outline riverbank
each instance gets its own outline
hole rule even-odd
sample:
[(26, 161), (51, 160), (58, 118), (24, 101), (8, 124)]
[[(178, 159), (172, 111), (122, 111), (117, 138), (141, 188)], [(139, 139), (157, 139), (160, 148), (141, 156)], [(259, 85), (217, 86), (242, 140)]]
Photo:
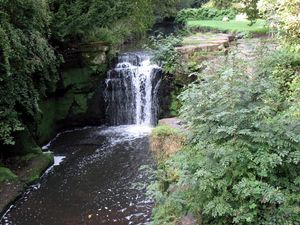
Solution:
[(4, 167), (0, 167), (0, 217), (4, 214), (11, 204), (15, 202), (24, 192), (29, 185), (34, 184), (47, 169), (54, 163), (54, 159), (52, 153), (44, 153), (40, 152), (35, 154), (30, 154), (12, 159), (13, 164), (10, 169)]

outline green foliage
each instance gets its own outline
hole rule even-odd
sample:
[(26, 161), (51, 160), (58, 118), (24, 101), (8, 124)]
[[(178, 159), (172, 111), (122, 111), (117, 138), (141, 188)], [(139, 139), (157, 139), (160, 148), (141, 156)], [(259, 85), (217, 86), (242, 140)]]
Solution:
[(178, 0), (167, 0), (163, 1), (159, 0), (152, 0), (152, 2), (154, 9), (154, 13), (157, 15), (155, 16), (161, 20), (162, 18), (175, 17), (177, 12), (177, 8), (180, 3), (184, 1)]
[(300, 0), (260, 0), (258, 3), (258, 7), (260, 12), (270, 23), (270, 25), (273, 30), (282, 41), (286, 48), (288, 48), (296, 52), (300, 53), (300, 27), (299, 10)]
[(234, 19), (236, 15), (236, 12), (232, 9), (227, 9), (207, 8), (196, 8), (198, 9), (192, 8), (188, 8), (190, 9), (184, 9), (178, 12), (176, 19), (177, 24), (178, 23), (185, 23), (189, 20), (221, 20), (225, 17), (227, 17), (230, 19)]
[[(186, 147), (186, 148), (178, 152), (173, 156), (164, 162), (160, 162), (155, 172), (153, 173), (157, 180), (149, 185), (147, 193), (155, 199), (157, 204), (153, 211), (153, 215), (151, 225), (170, 224), (178, 224), (181, 216), (189, 212), (194, 212), (190, 204), (196, 203), (191, 199), (193, 195), (188, 188), (190, 184), (188, 180), (183, 183), (181, 178), (185, 177), (185, 172), (189, 170), (193, 171), (197, 166), (198, 161), (200, 161), (202, 156), (199, 154), (195, 148)], [(181, 163), (183, 162), (189, 162), (189, 164)]]
[(203, 1), (203, 0), (198, 1), (192, 0), (163, 0), (165, 1), (157, 0), (151, 0), (153, 7), (153, 11), (156, 17), (156, 20), (159, 21), (163, 20), (165, 18), (175, 18), (178, 11), (184, 8), (195, 7), (195, 3)]
[[(256, 69), (250, 74), (245, 62), (232, 61), (228, 60), (220, 67), (212, 65), (200, 75), (198, 80), (192, 84), (181, 95), (182, 104), (181, 115), (188, 124), (190, 130), (195, 134), (189, 149), (171, 158), (159, 170), (164, 171), (152, 192), (156, 196), (159, 206), (154, 212), (154, 224), (166, 224), (170, 218), (177, 218), (189, 212), (199, 216), (203, 224), (211, 225), (220, 224), (270, 224), (287, 225), (300, 223), (299, 207), (300, 199), (299, 188), (300, 144), (300, 104), (299, 99), (284, 98), (280, 92), (281, 86), (273, 76), (273, 67), (262, 73), (260, 69)], [(173, 174), (175, 168), (177, 176), (163, 189), (156, 189), (167, 180), (169, 174)], [(161, 212), (157, 209), (169, 208)], [(177, 205), (169, 205), (170, 201)], [(299, 87), (296, 92), (299, 96)], [(165, 215), (160, 213), (169, 213)]]
[(79, 0), (73, 1), (55, 0), (51, 0), (51, 7), (53, 19), (51, 25), (51, 29), (54, 35), (54, 39), (60, 42), (74, 42), (76, 43), (86, 41), (95, 40), (99, 41), (99, 38), (103, 37), (103, 41), (108, 41), (113, 44), (117, 43), (118, 44), (133, 34), (145, 32), (154, 23), (154, 16), (151, 1), (147, 0), (129, 1), (131, 0)]
[(171, 35), (167, 37), (164, 37), (163, 35), (159, 35), (156, 37), (152, 37), (151, 40), (150, 46), (147, 48), (153, 53), (154, 57), (154, 61), (162, 66), (164, 72), (166, 73), (175, 74), (179, 65), (180, 65), (180, 56), (176, 49), (177, 46), (179, 46), (182, 40), (181, 38)]
[(232, 7), (233, 3), (236, 0), (210, 0), (209, 2), (212, 6), (220, 9), (224, 9)]
[(160, 125), (156, 127), (152, 130), (152, 135), (155, 137), (159, 137), (164, 138), (168, 136), (172, 136), (178, 134), (179, 131), (176, 129), (166, 125)]
[(258, 6), (258, 0), (210, 0), (208, 3), (203, 6), (203, 7), (208, 9), (212, 8), (216, 8), (222, 10), (234, 9), (234, 12), (244, 13), (247, 14), (248, 18), (251, 22), (252, 24), (256, 19), (260, 18)]
[(280, 87), (281, 94), (285, 97), (292, 97), (297, 90), (295, 86), (299, 82), (300, 72), (300, 54), (290, 52), (284, 49), (281, 49), (270, 56), (261, 61), (260, 66), (262, 74), (272, 71), (272, 77), (279, 83)]
[(1, 0), (0, 5), (0, 16), (1, 20), (0, 29), (0, 103), (0, 141), (6, 144), (13, 144), (14, 142), (12, 135), (15, 131), (21, 131), (25, 117), (28, 122), (33, 119), (38, 110), (38, 99), (40, 94), (45, 94), (47, 89), (52, 89), (57, 80), (56, 69), (56, 59), (53, 48), (48, 44), (47, 39), (49, 35), (48, 30), (49, 20), (50, 18), (47, 1), (43, 0)]
[(242, 0), (237, 2), (242, 5), (242, 6), (239, 11), (243, 13), (247, 14), (248, 19), (252, 22), (250, 23), (253, 24), (259, 17), (259, 12), (257, 4), (259, 0)]
[(177, 89), (177, 90), (172, 92), (171, 94), (171, 98), (170, 111), (171, 116), (175, 116), (174, 117), (178, 116), (180, 107), (181, 107), (181, 103), (178, 98), (178, 94), (179, 90), (180, 90), (182, 89)]

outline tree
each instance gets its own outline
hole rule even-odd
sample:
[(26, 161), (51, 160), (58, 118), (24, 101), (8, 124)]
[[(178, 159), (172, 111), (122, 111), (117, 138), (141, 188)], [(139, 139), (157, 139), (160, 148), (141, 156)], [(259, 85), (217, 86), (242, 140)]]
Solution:
[(247, 14), (248, 19), (253, 23), (259, 16), (259, 11), (257, 6), (258, 0), (242, 0), (238, 2), (243, 6), (240, 8), (240, 12)]
[(38, 110), (38, 99), (40, 94), (44, 94), (48, 88), (52, 88), (57, 79), (56, 68), (57, 63), (53, 48), (48, 44), (50, 15), (47, 0), (0, 0), (0, 75), (0, 141), (6, 144), (13, 144), (14, 142), (12, 135), (15, 131), (21, 130), (24, 125), (25, 121), (30, 123)]
[(261, 0), (258, 2), (258, 6), (261, 13), (270, 21), (270, 25), (273, 30), (277, 31), (279, 36), (286, 44), (286, 46), (290, 46), (294, 51), (300, 51), (300, 16), (299, 12), (300, 6), (300, 0)]
[(76, 0), (72, 1), (56, 0), (51, 0), (50, 5), (53, 19), (51, 24), (51, 28), (53, 35), (54, 42), (63, 45), (66, 43), (77, 43), (93, 41), (105, 41), (119, 44), (131, 36), (142, 34), (146, 31), (153, 25), (154, 21), (153, 6), (151, 0), (137, 0), (133, 1), (127, 0)]

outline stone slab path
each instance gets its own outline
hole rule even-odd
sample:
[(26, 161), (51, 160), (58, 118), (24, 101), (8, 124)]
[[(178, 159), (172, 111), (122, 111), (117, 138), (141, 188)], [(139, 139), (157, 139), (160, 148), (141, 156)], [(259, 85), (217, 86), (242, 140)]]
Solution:
[(197, 33), (190, 36), (188, 36), (183, 39), (182, 46), (178, 47), (177, 48), (178, 51), (186, 57), (190, 57), (193, 53), (202, 51), (207, 52), (221, 51), (229, 47), (230, 42), (234, 41), (235, 37), (231, 34), (221, 33)]

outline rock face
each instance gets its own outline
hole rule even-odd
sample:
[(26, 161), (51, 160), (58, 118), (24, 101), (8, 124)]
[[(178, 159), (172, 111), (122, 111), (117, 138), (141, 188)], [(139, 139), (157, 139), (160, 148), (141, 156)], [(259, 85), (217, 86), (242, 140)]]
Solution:
[(105, 82), (104, 82), (107, 69), (107, 61), (108, 47), (102, 43), (98, 42), (80, 46), (79, 50), (72, 49), (71, 53), (67, 54), (67, 59), (65, 64), (63, 65), (57, 89), (53, 93), (49, 93), (47, 97), (41, 100), (39, 104), (41, 111), (37, 119), (37, 125), (34, 135), (39, 144), (44, 144), (54, 137), (57, 132), (63, 129), (81, 126), (93, 125), (97, 125), (105, 123), (105, 106), (103, 90), (105, 89)]
[(159, 125), (155, 128), (154, 128), (150, 137), (150, 147), (157, 161), (163, 160), (174, 154), (180, 150), (181, 150), (184, 145), (186, 141), (188, 136), (188, 132), (181, 123), (181, 121), (177, 118), (166, 118), (168, 119), (163, 119), (159, 121)]
[(159, 109), (159, 113), (158, 117), (161, 118), (171, 117), (170, 107), (172, 103), (172, 92), (175, 90), (176, 86), (173, 76), (172, 76), (168, 74), (163, 74), (162, 76), (162, 80), (160, 88), (158, 92)]

